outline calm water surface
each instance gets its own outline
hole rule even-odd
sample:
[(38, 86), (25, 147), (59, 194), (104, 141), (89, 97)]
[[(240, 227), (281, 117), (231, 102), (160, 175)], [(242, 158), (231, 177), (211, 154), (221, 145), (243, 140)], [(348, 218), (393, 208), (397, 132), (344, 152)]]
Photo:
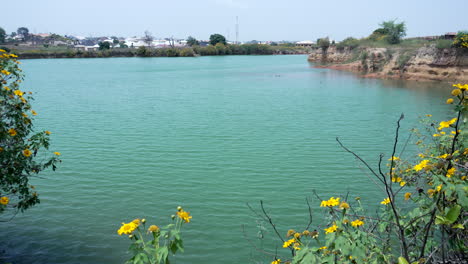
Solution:
[[(267, 229), (263, 243), (257, 239), (259, 227), (264, 226), (248, 208), (246, 202), (257, 208), (262, 199), (282, 232), (290, 228), (302, 229), (308, 221), (305, 197), (313, 198), (312, 189), (324, 196), (346, 194), (361, 196), (364, 202), (377, 204), (385, 195), (374, 187), (353, 157), (343, 151), (334, 140), (336, 136), (374, 165), (383, 151), (389, 158), (396, 121), (402, 111), (406, 115), (402, 129), (405, 134), (420, 116), (431, 113), (437, 118), (447, 118), (450, 108), (443, 104), (449, 85), (359, 79), (352, 74), (310, 67), (305, 56), (227, 56), (190, 58), (129, 58), (26, 60), (22, 65), (27, 76), (23, 89), (35, 91), (34, 109), (39, 113), (35, 127), (52, 131), (52, 151), (61, 151), (63, 162), (55, 173), (47, 172), (33, 182), (41, 196), (42, 203), (0, 227), (0, 250), (7, 260), (17, 263), (123, 263), (127, 258), (128, 238), (116, 235), (121, 222), (144, 216), (152, 224), (163, 225), (168, 223), (177, 205), (183, 205), (193, 216), (193, 221), (183, 229), (186, 252), (175, 259), (175, 263), (270, 263), (272, 259), (264, 257), (250, 246), (241, 228), (245, 225), (245, 235), (257, 246), (275, 250), (274, 233)], [(319, 229), (321, 215), (317, 209), (313, 227)], [(312, 200), (313, 207), (318, 208), (319, 202)]]

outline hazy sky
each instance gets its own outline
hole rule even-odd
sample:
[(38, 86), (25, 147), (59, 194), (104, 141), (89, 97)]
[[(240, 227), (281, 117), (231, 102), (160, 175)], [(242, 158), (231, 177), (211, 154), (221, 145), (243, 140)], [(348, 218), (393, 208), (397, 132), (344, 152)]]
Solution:
[(7, 11), (1, 13), (0, 25), (9, 33), (22, 26), (28, 27), (31, 33), (52, 33), (88, 36), (116, 35), (121, 36), (141, 36), (146, 29), (156, 37), (166, 37), (185, 38), (190, 35), (198, 39), (208, 39), (210, 34), (215, 33), (223, 34), (231, 40), (235, 40), (235, 30), (236, 16), (239, 16), (239, 40), (315, 40), (320, 37), (328, 36), (332, 39), (340, 40), (348, 36), (361, 37), (369, 35), (382, 21), (395, 19), (406, 22), (409, 36), (439, 35), (448, 32), (468, 29), (468, 21), (466, 13), (468, 9), (468, 0), (281, 0), (115, 0), (16, 0), (7, 5)]

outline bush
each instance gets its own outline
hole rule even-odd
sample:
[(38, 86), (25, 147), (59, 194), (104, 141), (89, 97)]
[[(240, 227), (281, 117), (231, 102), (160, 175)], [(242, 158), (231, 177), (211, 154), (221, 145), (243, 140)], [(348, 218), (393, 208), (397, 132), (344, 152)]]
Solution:
[(443, 49), (450, 48), (452, 47), (453, 41), (451, 40), (441, 39), (440, 39), (436, 40), (436, 42), (435, 47), (439, 49)]
[(336, 45), (337, 49), (343, 50), (345, 47), (349, 47), (349, 49), (353, 49), (359, 46), (359, 40), (356, 39), (352, 37), (349, 37), (340, 42)]
[(136, 54), (137, 56), (144, 57), (150, 57), (152, 54), (151, 50), (148, 48), (144, 46), (141, 46), (137, 49)]
[(191, 57), (195, 56), (194, 50), (191, 48), (185, 48), (180, 51), (180, 56), (183, 57)]
[(328, 37), (324, 38), (319, 39), (317, 43), (319, 47), (321, 47), (324, 51), (328, 49), (330, 45), (330, 42)]
[(456, 36), (454, 42), (453, 41), (453, 46), (463, 49), (468, 50), (468, 31), (460, 31)]
[[(56, 151), (52, 157), (45, 152), (49, 147), (49, 136), (52, 132), (46, 131), (34, 132), (32, 121), (37, 114), (32, 108), (30, 103), (33, 99), (31, 92), (25, 92), (20, 90), (20, 84), (24, 78), (21, 70), (18, 66), (20, 62), (16, 60), (16, 55), (8, 53), (4, 50), (0, 50), (0, 160), (1, 164), (0, 169), (0, 214), (8, 209), (23, 211), (40, 202), (39, 198), (34, 186), (29, 184), (29, 179), (50, 166), (55, 171), (57, 163), (61, 160), (57, 157), (61, 154)], [(44, 154), (39, 157), (40, 152)]]

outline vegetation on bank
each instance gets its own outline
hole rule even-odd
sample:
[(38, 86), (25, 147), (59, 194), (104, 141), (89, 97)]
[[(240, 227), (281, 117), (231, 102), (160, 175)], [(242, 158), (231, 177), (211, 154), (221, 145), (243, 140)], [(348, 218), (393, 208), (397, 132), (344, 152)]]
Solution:
[(201, 46), (195, 45), (191, 47), (174, 47), (156, 48), (150, 47), (128, 48), (123, 48), (105, 49), (93, 51), (85, 51), (72, 48), (60, 47), (52, 48), (38, 47), (35, 49), (24, 49), (13, 46), (2, 46), (1, 48), (16, 53), (21, 59), (44, 58), (91, 58), (114, 57), (184, 57), (205, 56), (228, 55), (263, 55), (286, 54), (308, 54), (312, 49), (305, 47), (297, 47), (291, 44), (282, 44), (274, 46), (263, 44), (229, 44), (225, 45), (218, 42), (215, 46)]

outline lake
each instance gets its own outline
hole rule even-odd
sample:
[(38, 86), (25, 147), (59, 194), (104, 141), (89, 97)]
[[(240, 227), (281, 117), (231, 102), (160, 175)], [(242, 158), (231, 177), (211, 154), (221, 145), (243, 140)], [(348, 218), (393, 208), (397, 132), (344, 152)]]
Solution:
[[(47, 171), (33, 181), (41, 198), (41, 204), (17, 216), (14, 220), (0, 225), (0, 248), (6, 260), (18, 263), (121, 263), (128, 259), (129, 238), (118, 236), (116, 231), (122, 222), (128, 222), (136, 218), (146, 218), (149, 224), (166, 225), (179, 204), (193, 215), (192, 222), (184, 226), (183, 235), (186, 252), (175, 257), (175, 263), (270, 263), (273, 258), (264, 256), (249, 244), (274, 252), (277, 246), (280, 255), (287, 256), (268, 224), (263, 222), (247, 207), (246, 202), (258, 210), (261, 199), (282, 233), (291, 228), (303, 230), (308, 220), (306, 197), (310, 199), (315, 214), (311, 229), (323, 229), (323, 214), (312, 190), (325, 198), (342, 195), (359, 196), (365, 204), (376, 205), (386, 196), (370, 180), (360, 164), (337, 144), (336, 137), (375, 166), (381, 152), (390, 158), (397, 119), (402, 112), (406, 115), (402, 123), (402, 141), (406, 140), (420, 117), (431, 114), (439, 120), (449, 117), (451, 108), (444, 104), (451, 88), (449, 84), (362, 79), (350, 73), (313, 68), (303, 55), (279, 56), (222, 56), (187, 58), (129, 58), (24, 60), (22, 64), (26, 77), (22, 90), (34, 92), (35, 100), (32, 104), (38, 115), (35, 121), (36, 130), (51, 130), (51, 151), (61, 151), (63, 162), (56, 172)], [(409, 146), (401, 157), (412, 157), (414, 148)]]

